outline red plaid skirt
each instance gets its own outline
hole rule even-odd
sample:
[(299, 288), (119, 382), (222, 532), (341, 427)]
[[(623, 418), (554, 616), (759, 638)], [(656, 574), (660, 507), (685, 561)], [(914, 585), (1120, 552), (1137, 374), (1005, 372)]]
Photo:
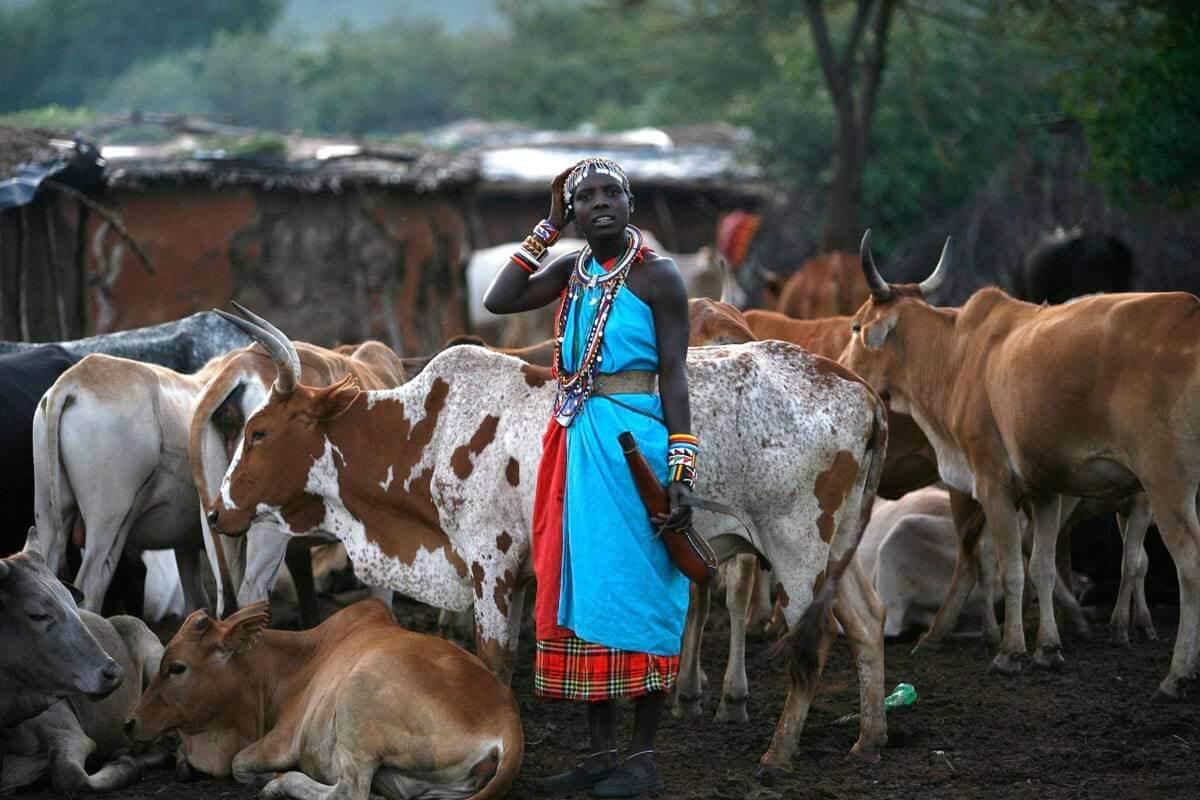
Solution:
[(594, 701), (638, 696), (653, 692), (671, 690), (679, 671), (679, 655), (663, 656), (621, 650), (587, 642), (572, 636), (536, 641), (534, 676), (535, 695), (543, 698)]

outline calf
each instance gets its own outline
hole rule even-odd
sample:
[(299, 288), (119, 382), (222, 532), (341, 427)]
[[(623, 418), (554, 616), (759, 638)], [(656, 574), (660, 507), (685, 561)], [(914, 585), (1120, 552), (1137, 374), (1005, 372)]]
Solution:
[(263, 787), (262, 797), (366, 799), (374, 794), (389, 797), (491, 798), (501, 796), (517, 775), (523, 757), (523, 735), (518, 709), (510, 690), (492, 676), (478, 659), (447, 641), (401, 629), (384, 603), (372, 599), (343, 608), (314, 629), (300, 632), (269, 631), (266, 604), (252, 604), (222, 622), (196, 611), (167, 645), (160, 668), (125, 727), (132, 739), (147, 742), (170, 730), (178, 730), (186, 762), (201, 772)]
[[(540, 441), (556, 392), (546, 372), (510, 357), (471, 346), (449, 348), (432, 361), (418, 377), (394, 390), (365, 392), (347, 380), (320, 389), (299, 385), (298, 354), (278, 329), (259, 326), (258, 339), (274, 356), (279, 372), (269, 401), (249, 418), (209, 521), (223, 532), (241, 535), (258, 515), (272, 514), (293, 531), (318, 522), (341, 538), (360, 578), (444, 608), (463, 609), (474, 603), (477, 651), (495, 674), (508, 681), (521, 618), (524, 580), (530, 577), (530, 533)], [(872, 759), (886, 738), (882, 707), (882, 610), (853, 555), (865, 517), (863, 505), (875, 491), (887, 441), (884, 407), (870, 387), (836, 364), (780, 342), (692, 349), (688, 360), (694, 427), (709, 454), (696, 491), (735, 508), (749, 524), (748, 541), (737, 539), (725, 554), (756, 548), (774, 565), (792, 635), (786, 643), (794, 666), (789, 700), (762, 768), (783, 768), (793, 750), (834, 632), (824, 627), (830, 605), (847, 631), (859, 668), (863, 721), (854, 751)], [(698, 513), (700, 530), (717, 527)], [(308, 516), (314, 499), (323, 515)]]

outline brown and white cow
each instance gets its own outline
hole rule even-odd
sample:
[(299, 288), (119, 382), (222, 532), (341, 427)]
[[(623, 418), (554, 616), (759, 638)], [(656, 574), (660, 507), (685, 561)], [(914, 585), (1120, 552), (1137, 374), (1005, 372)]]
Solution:
[[(233, 452), (241, 438), (246, 418), (267, 399), (276, 374), (272, 358), (257, 344), (228, 354), (211, 374), (192, 405), (188, 427), (187, 456), (194, 485), (193, 494), (198, 492), (202, 518), (207, 516)], [(335, 539), (310, 526), (281, 533), (275, 520), (264, 520), (256, 524), (256, 536), (238, 544), (247, 547), (244, 553), (218, 542), (203, 518), (204, 538), (218, 586), (218, 616), (241, 605), (266, 600), (289, 550), (288, 560), (300, 595), (303, 619), (313, 625), (317, 620), (312, 588), (311, 563), (307, 554), (307, 545)], [(373, 340), (362, 344), (329, 349), (305, 343), (296, 343), (301, 377), (310, 386), (328, 386), (349, 375), (366, 389), (383, 389), (400, 385), (406, 379), (402, 361), (390, 348)], [(310, 538), (298, 541), (289, 549), (290, 538), (305, 535)]]
[(167, 645), (160, 668), (125, 727), (135, 741), (151, 741), (167, 731), (178, 731), (187, 763), (200, 772), (263, 787), (262, 797), (366, 799), (374, 794), (386, 797), (492, 798), (501, 796), (518, 774), (523, 754), (523, 734), (517, 706), (510, 690), (492, 676), (478, 659), (449, 642), (400, 628), (383, 602), (371, 599), (341, 609), (314, 629), (298, 632), (267, 630), (269, 616), (265, 603), (250, 605), (224, 621), (210, 619), (202, 610), (191, 615)]
[(1200, 299), (1185, 293), (1104, 295), (1061, 306), (1038, 306), (1014, 300), (995, 288), (981, 289), (960, 309), (933, 308), (924, 300), (944, 279), (949, 262), (949, 242), (934, 272), (922, 284), (896, 285), (885, 283), (871, 260), (869, 231), (862, 245), (864, 270), (873, 295), (855, 315), (855, 335), (847, 352), (847, 364), (891, 396), (893, 406), (912, 415), (937, 450), (940, 474), (947, 483), (976, 497), (984, 507), (1000, 558), (1006, 606), (1003, 645), (992, 664), (1004, 671), (1020, 670), (1026, 651), (1021, 616), (1023, 577), (1017, 516), (1021, 508), (1030, 507), (1034, 530), (1030, 574), (1038, 592), (1040, 621), (1034, 662), (1048, 668), (1063, 663), (1051, 599), (1055, 578), (1054, 552), (1064, 495), (1116, 500), (1144, 489), (1180, 577), (1180, 622), (1170, 670), (1156, 696), (1176, 699), (1195, 676), (1200, 638), (1200, 527), (1196, 506), (1200, 469), (1200, 408), (1194, 401), (1200, 382), (1200, 351), (1192, 344), (1200, 335)]
[[(478, 654), (503, 681), (510, 677), (524, 598), (518, 584), (530, 577), (529, 542), (540, 444), (556, 389), (545, 371), (510, 357), (471, 346), (448, 348), (417, 377), (394, 390), (365, 392), (347, 381), (321, 389), (298, 385), (295, 351), (283, 333), (259, 319), (261, 341), (274, 355), (281, 372), (268, 403), (250, 418), (210, 518), (221, 531), (239, 535), (260, 515), (278, 516), (291, 530), (317, 522), (341, 538), (360, 578), (444, 608), (474, 608)], [(756, 547), (774, 566), (792, 635), (786, 644), (793, 657), (792, 688), (762, 769), (787, 767), (834, 633), (825, 623), (830, 606), (847, 633), (859, 668), (862, 720), (855, 752), (871, 758), (887, 737), (882, 708), (882, 610), (853, 555), (864, 518), (864, 504), (874, 491), (887, 441), (884, 408), (872, 389), (838, 365), (781, 342), (692, 349), (688, 365), (694, 426), (708, 454), (696, 491), (735, 508), (754, 530), (725, 554)], [(323, 506), (323, 517), (294, 518), (315, 500)], [(724, 525), (701, 512), (698, 526), (705, 531)]]

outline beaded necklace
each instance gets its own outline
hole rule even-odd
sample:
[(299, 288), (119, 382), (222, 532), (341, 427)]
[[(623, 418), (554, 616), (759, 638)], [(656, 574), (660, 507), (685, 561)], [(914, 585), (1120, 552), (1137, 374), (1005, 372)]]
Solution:
[[(554, 420), (564, 427), (569, 426), (591, 392), (602, 357), (600, 353), (604, 330), (615, 299), (627, 276), (630, 265), (643, 254), (643, 238), (639, 229), (629, 224), (626, 230), (626, 249), (612, 270), (591, 275), (586, 268), (592, 257), (591, 247), (585, 245), (580, 251), (555, 319), (555, 336), (553, 362), (555, 376), (558, 382), (558, 392), (554, 409)], [(566, 322), (570, 308), (583, 291), (601, 285), (602, 290), (597, 311), (584, 340), (583, 354), (574, 372), (567, 370), (563, 358), (562, 349)]]

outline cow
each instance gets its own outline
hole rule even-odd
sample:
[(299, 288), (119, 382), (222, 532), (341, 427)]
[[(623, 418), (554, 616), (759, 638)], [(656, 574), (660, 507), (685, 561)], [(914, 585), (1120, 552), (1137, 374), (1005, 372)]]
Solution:
[(1132, 289), (1133, 261), (1130, 249), (1114, 236), (1084, 233), (1080, 228), (1068, 231), (1058, 228), (1054, 233), (1041, 237), (1028, 248), (1014, 287), (1014, 296), (1030, 302), (1060, 304), (1078, 296), (1106, 292), (1126, 292)]
[[(131, 617), (103, 618), (78, 608), (70, 585), (61, 584), (40, 558), (34, 528), (22, 553), (0, 560), (0, 676), (0, 795), (50, 776), (57, 793), (112, 790), (138, 779), (142, 767), (162, 762), (164, 752), (139, 754), (137, 760), (117, 753), (127, 744), (120, 728), (141, 694), (143, 676), (155, 671), (162, 647), (143, 622)], [(84, 767), (89, 758), (104, 763), (100, 770), (89, 776)]]
[(853, 314), (868, 296), (869, 291), (862, 277), (861, 268), (854, 254), (837, 251), (812, 257), (804, 261), (799, 269), (785, 277), (764, 270), (760, 271), (764, 281), (763, 300), (764, 306), (796, 319), (813, 319)]
[[(495, 274), (497, 264), (503, 265), (521, 243), (514, 242), (477, 251), (471, 256), (467, 269), (468, 315), (472, 332), (503, 347), (525, 347), (541, 342), (553, 333), (553, 319), (557, 306), (553, 304), (523, 314), (508, 316), (491, 314), (483, 306), (483, 297)], [(679, 268), (690, 297), (744, 297), (723, 260), (711, 248), (705, 247), (692, 254), (671, 254), (666, 252), (651, 233), (643, 232), (647, 246), (674, 259)], [(587, 243), (580, 239), (563, 238), (548, 250), (547, 263), (560, 255), (581, 249)]]
[(137, 550), (174, 548), (188, 609), (203, 604), (200, 561), (203, 551), (199, 513), (187, 460), (187, 422), (190, 409), (218, 361), (189, 376), (158, 365), (92, 353), (64, 372), (42, 397), (33, 418), (34, 508), (45, 560), (56, 573), (65, 561), (68, 538), (77, 530), (76, 543), (84, 556), (75, 581), (84, 594), (83, 608), (98, 613), (119, 560), (126, 547)]
[(125, 727), (134, 741), (151, 741), (169, 730), (178, 730), (187, 763), (201, 772), (261, 787), (264, 798), (331, 797), (364, 800), (377, 795), (385, 797), (492, 798), (501, 796), (517, 776), (523, 756), (523, 735), (518, 708), (512, 694), (477, 658), (448, 642), (400, 628), (386, 605), (374, 598), (341, 609), (316, 628), (300, 632), (268, 631), (269, 613), (265, 603), (251, 604), (224, 621), (211, 619), (202, 611), (192, 613), (166, 647), (159, 670)]
[[(235, 327), (230, 325), (213, 312), (198, 312), (182, 319), (162, 324), (56, 343), (76, 361), (89, 354), (97, 353), (160, 365), (181, 373), (193, 373), (213, 358), (232, 350), (250, 344), (250, 340)], [(0, 341), (0, 355), (27, 352), (43, 345), (21, 342)]]
[[(959, 540), (952, 513), (949, 493), (945, 489), (929, 486), (909, 493), (897, 500), (876, 499), (859, 551), (864, 569), (886, 610), (885, 636), (900, 636), (913, 625), (928, 626), (947, 595), (954, 569)], [(987, 539), (981, 542), (981, 563), (985, 568), (984, 574), (972, 594), (972, 598), (980, 607), (982, 619), (988, 616), (995, 588), (994, 553)]]
[(1007, 673), (1021, 670), (1027, 657), (1021, 614), (1023, 580), (1017, 515), (1023, 506), (1030, 510), (1034, 539), (1029, 569), (1040, 602), (1035, 666), (1054, 668), (1064, 663), (1051, 599), (1055, 578), (1054, 552), (1064, 496), (1116, 500), (1145, 491), (1164, 540), (1176, 564), (1180, 586), (1180, 621), (1170, 669), (1154, 696), (1159, 699), (1178, 699), (1195, 675), (1200, 635), (1200, 527), (1195, 500), (1200, 479), (1200, 411), (1193, 402), (1200, 376), (1197, 352), (1189, 344), (1200, 332), (1200, 300), (1187, 293), (1100, 295), (1062, 306), (1040, 306), (1016, 300), (995, 287), (978, 290), (961, 309), (932, 308), (925, 300), (945, 278), (950, 259), (949, 241), (933, 273), (920, 284), (892, 285), (883, 280), (871, 259), (869, 230), (862, 243), (862, 264), (872, 295), (854, 317), (854, 334), (845, 363), (890, 395), (893, 406), (913, 416), (937, 451), (940, 475), (947, 483), (979, 499), (998, 551), (1005, 598), (1004, 638), (993, 667)]
[(77, 358), (63, 348), (55, 345), (41, 345), (19, 352), (0, 356), (0, 451), (4, 456), (0, 461), (0, 500), (6, 510), (5, 521), (0, 527), (0, 557), (22, 550), (28, 528), (34, 523), (34, 452), (32, 447), (34, 414), (40, 399), (64, 371), (76, 363)]
[[(282, 532), (273, 520), (256, 522), (255, 535), (244, 540), (245, 554), (223, 546), (209, 528), (206, 518), (248, 416), (268, 399), (275, 371), (272, 358), (257, 345), (233, 353), (217, 366), (196, 398), (188, 419), (186, 451), (193, 485), (193, 503), (198, 493), (197, 523), (203, 526), (203, 538), (218, 585), (217, 615), (225, 615), (242, 604), (267, 599), (286, 556), (301, 599), (301, 618), (309, 625), (317, 623), (316, 600), (308, 549), (312, 545), (335, 540), (331, 534), (322, 532), (315, 522), (305, 527)], [(388, 347), (374, 340), (333, 350), (305, 343), (297, 343), (302, 378), (308, 385), (327, 386), (349, 376), (365, 389), (383, 389), (401, 385), (407, 376), (401, 359)]]
[[(341, 538), (360, 578), (446, 609), (474, 607), (477, 654), (504, 683), (510, 680), (524, 597), (521, 584), (531, 578), (530, 533), (540, 441), (556, 389), (547, 372), (505, 355), (470, 346), (450, 347), (429, 363), (419, 376), (393, 390), (364, 392), (347, 380), (319, 389), (300, 385), (296, 351), (282, 331), (254, 316), (259, 340), (277, 361), (278, 376), (268, 402), (249, 419), (208, 521), (222, 532), (241, 536), (258, 516), (272, 515), (292, 530), (312, 525), (314, 517), (295, 513), (316, 499), (323, 509), (322, 526)], [(853, 553), (886, 450), (886, 421), (882, 402), (869, 386), (836, 364), (779, 341), (691, 349), (688, 365), (694, 428), (709, 453), (696, 492), (729, 505), (748, 523), (744, 536), (715, 539), (723, 555), (758, 551), (772, 564), (791, 633), (780, 645), (792, 663), (789, 697), (759, 771), (765, 774), (788, 765), (834, 633), (826, 624), (829, 606), (847, 632), (859, 671), (862, 718), (854, 753), (873, 760), (887, 736), (882, 710), (882, 610)], [(717, 526), (698, 511), (699, 530)]]

